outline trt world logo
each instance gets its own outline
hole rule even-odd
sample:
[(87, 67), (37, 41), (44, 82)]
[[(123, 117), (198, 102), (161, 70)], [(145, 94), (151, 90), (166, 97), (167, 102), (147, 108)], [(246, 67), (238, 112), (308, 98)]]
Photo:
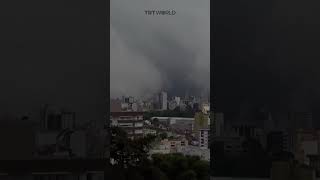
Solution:
[(176, 13), (176, 11), (174, 10), (145, 10), (145, 14), (148, 15), (154, 15), (152, 16), (157, 15), (175, 15)]

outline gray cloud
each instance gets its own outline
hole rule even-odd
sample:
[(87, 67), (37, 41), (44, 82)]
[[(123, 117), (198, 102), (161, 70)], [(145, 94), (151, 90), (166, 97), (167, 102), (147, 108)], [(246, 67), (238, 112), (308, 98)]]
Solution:
[[(111, 97), (127, 94), (138, 96), (143, 95), (147, 92), (153, 93), (162, 89), (166, 89), (171, 93), (183, 95), (186, 91), (199, 94), (209, 90), (210, 82), (210, 13), (209, 0), (194, 1), (190, 0), (139, 0), (135, 1), (125, 0), (112, 0), (111, 5)], [(175, 16), (151, 16), (145, 15), (144, 10), (157, 10), (168, 9), (177, 11)]]

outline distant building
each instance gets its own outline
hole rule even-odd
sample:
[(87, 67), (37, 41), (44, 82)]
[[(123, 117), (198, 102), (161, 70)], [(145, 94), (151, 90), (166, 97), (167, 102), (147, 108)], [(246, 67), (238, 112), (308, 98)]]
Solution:
[(131, 107), (132, 111), (137, 112), (139, 107), (137, 103), (132, 103)]
[(180, 107), (180, 111), (186, 111), (187, 107), (187, 103), (186, 105), (185, 102), (180, 102), (179, 109)]
[(182, 133), (184, 133), (183, 134), (187, 132), (192, 132), (194, 129), (194, 118), (176, 117), (152, 117), (151, 120), (158, 119), (160, 123), (168, 127), (173, 128), (171, 129)]
[(168, 109), (167, 105), (168, 105), (167, 93), (165, 92), (161, 92), (159, 96), (160, 102), (160, 109), (163, 110), (167, 110)]
[(129, 103), (129, 97), (123, 96), (122, 97), (122, 103)]
[[(111, 106), (111, 111), (111, 112), (115, 112), (126, 111), (130, 112), (131, 111), (137, 112), (138, 111), (142, 111), (142, 107), (140, 103), (141, 102), (136, 101), (134, 97), (130, 96), (123, 96), (122, 99), (122, 101), (120, 101), (120, 110), (119, 107), (119, 103), (117, 99), (116, 103), (114, 99)], [(113, 104), (114, 107), (112, 107)]]
[(141, 107), (143, 112), (145, 112), (153, 110), (152, 102), (147, 101), (143, 101), (142, 104), (142, 106)]
[(204, 103), (201, 105), (201, 109), (204, 114), (209, 114), (210, 110), (210, 104), (208, 103)]
[(128, 103), (125, 102), (121, 103), (121, 110), (119, 111), (111, 111), (114, 112), (126, 111), (130, 111), (130, 104)]
[(116, 126), (124, 129), (128, 134), (131, 138), (142, 137), (143, 135), (143, 112), (111, 112), (111, 121), (113, 126)]
[(177, 106), (181, 105), (180, 104), (181, 98), (177, 96), (176, 96), (172, 99), (176, 102)]
[(172, 100), (170, 102), (169, 100), (168, 106), (169, 110), (174, 110), (177, 106), (178, 108), (178, 105), (176, 101)]
[(159, 121), (159, 122), (166, 123), (169, 125), (176, 124), (181, 124), (179, 123), (183, 124), (185, 123), (189, 124), (193, 124), (195, 119), (194, 118), (178, 117), (152, 117), (151, 120), (156, 119), (160, 120)]
[(129, 96), (129, 103), (132, 103), (130, 104), (134, 103), (135, 99), (133, 98), (135, 97)]
[(134, 101), (134, 97), (130, 96), (122, 96), (122, 103), (133, 103)]

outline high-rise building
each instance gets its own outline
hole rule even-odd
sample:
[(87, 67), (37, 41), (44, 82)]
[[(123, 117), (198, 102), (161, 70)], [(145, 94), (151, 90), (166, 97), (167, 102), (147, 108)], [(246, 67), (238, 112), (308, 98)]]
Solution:
[(160, 104), (160, 109), (163, 110), (167, 110), (168, 109), (167, 106), (168, 105), (167, 94), (166, 92), (161, 92), (159, 96)]

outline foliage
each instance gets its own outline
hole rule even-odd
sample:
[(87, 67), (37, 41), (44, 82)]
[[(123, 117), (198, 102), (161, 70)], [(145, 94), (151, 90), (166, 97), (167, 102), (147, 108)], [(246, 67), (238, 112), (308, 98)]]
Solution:
[(206, 115), (201, 112), (199, 112), (195, 114), (195, 122), (194, 127), (195, 125), (194, 130), (196, 131), (201, 128), (208, 128), (208, 123), (209, 119), (207, 115)]
[(145, 137), (136, 139), (131, 139), (127, 137), (127, 133), (120, 128), (116, 127), (112, 127), (111, 130), (112, 137), (111, 138), (111, 150), (110, 155), (112, 160), (113, 159), (115, 164), (123, 168), (134, 167), (140, 166), (141, 163), (143, 163), (148, 160), (148, 153), (151, 147), (151, 144), (155, 138), (155, 137), (150, 135), (150, 136)]
[(193, 156), (185, 156), (181, 154), (153, 154), (152, 157), (154, 166), (155, 166), (161, 169), (167, 175), (170, 180), (178, 180), (182, 179), (197, 180), (204, 180), (208, 179), (209, 175), (209, 162), (201, 160), (199, 157)]
[(168, 138), (168, 137), (167, 133), (163, 132), (164, 133), (160, 133), (159, 136), (162, 140)]
[(155, 140), (155, 136), (149, 136), (137, 139), (128, 139), (126, 132), (119, 128), (114, 127), (110, 129), (112, 133), (111, 148), (111, 158), (115, 160), (116, 163), (112, 165), (110, 179), (125, 180), (207, 180), (209, 173), (209, 163), (200, 159), (199, 157), (191, 156), (185, 156), (181, 154), (156, 154), (152, 155), (152, 160), (148, 160), (148, 152), (150, 148), (150, 144)]

